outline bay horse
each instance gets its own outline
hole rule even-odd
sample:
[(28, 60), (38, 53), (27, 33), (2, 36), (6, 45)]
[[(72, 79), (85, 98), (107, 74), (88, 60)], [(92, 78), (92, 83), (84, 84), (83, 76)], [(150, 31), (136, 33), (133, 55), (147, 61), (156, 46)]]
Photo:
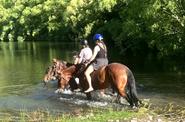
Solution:
[[(58, 82), (59, 83), (60, 79), (59, 74), (58, 76), (58, 71), (61, 71), (67, 68), (68, 67), (74, 65), (71, 63), (69, 63), (65, 61), (59, 60), (55, 58), (53, 60), (52, 58), (52, 63), (46, 70), (43, 80), (45, 87), (49, 81), (53, 80), (57, 80)], [(76, 82), (73, 82), (74, 79), (71, 79), (69, 83), (69, 84), (72, 88), (72, 90), (73, 90), (78, 88), (78, 84), (77, 86)], [(58, 83), (58, 85), (59, 87), (60, 85)]]
[[(108, 88), (110, 85), (112, 89), (118, 93), (117, 98), (117, 99), (120, 103), (120, 98), (123, 97), (127, 100), (130, 105), (130, 106), (135, 107), (133, 106), (138, 107), (138, 104), (142, 101), (138, 99), (137, 94), (136, 88), (135, 79), (132, 72), (131, 71), (128, 67), (122, 64), (118, 63), (112, 63), (95, 70), (91, 75), (92, 81), (92, 85), (95, 91), (96, 90), (100, 90)], [(59, 86), (57, 87), (64, 90), (69, 83), (70, 79), (74, 76), (78, 77), (79, 79), (82, 90), (84, 91), (89, 87), (85, 77), (84, 74), (86, 67), (84, 64), (76, 64), (78, 65), (73, 65), (65, 69), (59, 71), (60, 77), (60, 79), (58, 84)], [(91, 100), (91, 93), (89, 92), (90, 93), (86, 93), (87, 99)]]

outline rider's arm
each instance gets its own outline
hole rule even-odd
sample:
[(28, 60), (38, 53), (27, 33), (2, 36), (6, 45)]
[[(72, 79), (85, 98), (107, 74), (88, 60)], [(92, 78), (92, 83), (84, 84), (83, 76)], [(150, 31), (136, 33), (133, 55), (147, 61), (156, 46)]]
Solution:
[(97, 54), (100, 50), (100, 47), (97, 45), (96, 45), (93, 51), (93, 54), (90, 60), (88, 61), (90, 62), (94, 60)]
[(75, 56), (74, 59), (74, 64), (78, 64), (79, 57), (77, 56)]

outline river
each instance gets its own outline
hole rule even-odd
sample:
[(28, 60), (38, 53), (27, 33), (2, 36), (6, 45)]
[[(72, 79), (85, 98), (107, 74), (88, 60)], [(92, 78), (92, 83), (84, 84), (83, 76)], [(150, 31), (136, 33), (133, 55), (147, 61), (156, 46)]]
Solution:
[[(76, 98), (74, 95), (70, 96), (70, 95), (62, 97), (63, 96), (53, 93), (56, 88), (56, 84), (52, 83), (50, 88), (43, 87), (42, 79), (44, 75), (46, 69), (49, 65), (52, 59), (53, 58), (57, 58), (72, 62), (73, 52), (79, 50), (79, 46), (74, 44), (69, 43), (49, 42), (1, 42), (0, 45), (0, 112), (2, 113), (6, 112), (15, 113), (18, 111), (23, 110), (32, 111), (40, 109), (52, 112), (69, 112), (79, 108), (85, 108), (90, 105), (99, 106), (105, 106), (110, 104), (105, 101), (95, 101), (88, 104), (90, 102), (85, 100), (85, 96), (83, 94), (79, 94), (80, 97)], [(138, 94), (141, 99), (149, 99), (150, 102), (156, 105), (164, 105), (169, 103), (173, 103), (178, 105), (185, 106), (184, 99), (185, 101), (185, 74), (184, 69), (183, 62), (178, 64), (175, 60), (173, 61), (160, 62), (152, 59), (148, 60), (144, 58), (134, 58), (128, 59), (125, 57), (120, 57), (114, 48), (109, 55), (111, 62), (120, 62), (125, 64), (130, 67), (133, 72), (136, 79), (137, 84), (138, 88)]]

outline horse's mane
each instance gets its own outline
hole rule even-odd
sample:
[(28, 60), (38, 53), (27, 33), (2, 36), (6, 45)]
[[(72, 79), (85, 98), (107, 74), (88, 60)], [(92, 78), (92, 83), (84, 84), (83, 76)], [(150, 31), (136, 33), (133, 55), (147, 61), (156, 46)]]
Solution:
[(80, 75), (84, 74), (84, 73), (87, 68), (84, 63), (79, 63), (81, 64), (77, 64), (75, 65), (76, 69), (76, 73), (75, 73), (77, 77)]
[(72, 66), (73, 65), (75, 64), (67, 62), (66, 65), (68, 67)]
[(48, 66), (46, 69), (45, 74), (47, 74), (50, 70), (52, 67), (53, 66)]

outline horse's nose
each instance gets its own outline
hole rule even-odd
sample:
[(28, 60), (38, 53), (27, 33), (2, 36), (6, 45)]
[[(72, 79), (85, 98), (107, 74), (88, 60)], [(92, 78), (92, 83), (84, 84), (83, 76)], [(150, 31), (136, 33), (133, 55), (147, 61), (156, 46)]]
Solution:
[(56, 76), (54, 76), (50, 78), (53, 80), (56, 80)]

